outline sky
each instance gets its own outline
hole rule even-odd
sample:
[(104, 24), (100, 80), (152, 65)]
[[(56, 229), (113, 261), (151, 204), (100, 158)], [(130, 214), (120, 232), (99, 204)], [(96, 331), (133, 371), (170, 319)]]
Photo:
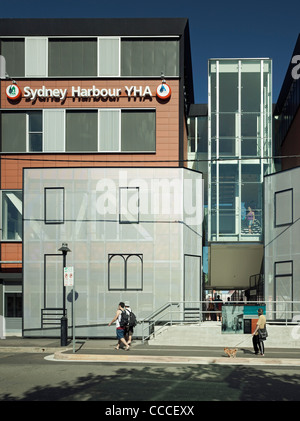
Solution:
[(195, 103), (207, 103), (207, 63), (210, 58), (242, 58), (267, 57), (273, 59), (273, 103), (276, 103), (300, 30), (300, 0), (255, 0), (249, 1), (239, 0), (148, 0), (53, 0), (49, 1), (37, 0), (14, 0), (10, 2), (2, 2), (0, 10), (0, 18), (133, 18), (178, 17), (188, 18), (190, 31), (193, 73)]

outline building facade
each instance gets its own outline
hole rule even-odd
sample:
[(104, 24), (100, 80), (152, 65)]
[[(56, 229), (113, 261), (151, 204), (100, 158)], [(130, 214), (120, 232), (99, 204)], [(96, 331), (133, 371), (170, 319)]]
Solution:
[(300, 68), (299, 64), (300, 44), (300, 35), (296, 43), (278, 99), (274, 109), (275, 139), (275, 151), (277, 164), (280, 170), (265, 177), (264, 188), (266, 214), (265, 221), (265, 287), (266, 299), (279, 301), (273, 308), (272, 318), (282, 319), (286, 310), (288, 319), (292, 319), (299, 314), (300, 289), (299, 278), (300, 274), (299, 259), (300, 250), (299, 245), (299, 215), (300, 137)]
[[(224, 289), (241, 290), (249, 289), (250, 277), (263, 273), (263, 226), (264, 222), (263, 205), (263, 185), (264, 175), (272, 171), (272, 63), (269, 58), (255, 59), (210, 59), (208, 65), (208, 110), (206, 114), (203, 106), (191, 106), (190, 113), (189, 157), (197, 161), (188, 163), (191, 167), (201, 169), (207, 182), (204, 196), (205, 204), (205, 246), (204, 250), (207, 257), (206, 272), (206, 286), (208, 290)], [(207, 124), (207, 130), (202, 129)]]
[[(184, 19), (1, 19), (1, 56), (5, 58), (7, 77), (1, 81), (1, 187), (2, 207), (1, 268), (1, 311), (6, 320), (7, 331), (20, 328), (22, 308), (22, 271), (27, 244), (23, 239), (22, 208), (28, 206), (23, 201), (23, 168), (108, 167), (155, 167), (184, 168), (187, 157), (186, 109), (194, 101), (188, 21)], [(27, 281), (24, 277), (24, 289)]]
[(277, 159), (279, 168), (283, 170), (296, 167), (300, 165), (300, 142), (299, 138), (300, 126), (300, 113), (299, 109), (300, 101), (300, 68), (299, 64), (300, 50), (300, 35), (299, 35), (289, 64), (287, 70), (278, 99), (273, 112), (275, 128), (274, 136), (275, 140), (274, 144), (275, 148), (275, 155), (280, 158)]
[[(202, 197), (199, 193), (202, 189), (202, 178), (200, 173), (182, 168), (125, 168), (74, 168), (24, 169), (24, 225), (23, 242), (24, 246), (23, 265), (24, 287), (24, 335), (55, 335), (58, 331), (49, 325), (49, 318), (61, 313), (64, 302), (62, 283), (63, 257), (59, 249), (66, 240), (71, 251), (67, 256), (67, 265), (74, 268), (75, 286), (67, 288), (65, 303), (69, 320), (72, 313), (72, 288), (76, 291), (75, 311), (76, 335), (81, 336), (98, 337), (113, 336), (115, 327), (108, 328), (107, 323), (114, 313), (117, 304), (121, 301), (128, 301), (140, 321), (171, 301), (187, 302), (184, 308), (181, 304), (181, 318), (185, 317), (184, 312), (201, 298), (202, 248)], [(134, 334), (141, 335), (143, 325), (138, 325)]]

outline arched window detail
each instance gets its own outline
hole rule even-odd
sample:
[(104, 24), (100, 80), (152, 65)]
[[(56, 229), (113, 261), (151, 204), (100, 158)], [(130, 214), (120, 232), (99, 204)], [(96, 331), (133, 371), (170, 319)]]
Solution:
[(143, 254), (108, 254), (108, 290), (143, 290)]

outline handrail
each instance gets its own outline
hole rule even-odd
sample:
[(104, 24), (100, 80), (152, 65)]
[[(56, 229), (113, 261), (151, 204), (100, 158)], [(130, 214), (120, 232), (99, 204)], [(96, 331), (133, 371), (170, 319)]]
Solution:
[[(147, 340), (152, 336), (154, 337), (157, 333), (161, 331), (165, 326), (177, 323), (181, 324), (188, 323), (201, 323), (207, 314), (217, 314), (221, 312), (218, 309), (208, 310), (207, 307), (209, 303), (218, 304), (216, 301), (205, 300), (203, 301), (183, 301), (169, 302), (162, 306), (140, 321), (142, 325), (142, 338), (143, 342)], [(251, 306), (266, 306), (267, 323), (286, 324), (299, 324), (300, 320), (300, 301), (277, 301), (257, 300), (255, 301), (238, 301), (222, 302), (224, 306), (230, 305)], [(193, 314), (194, 321), (186, 320), (189, 314)], [(175, 321), (172, 314), (179, 314), (179, 318), (178, 316)], [(177, 306), (178, 310), (173, 311), (172, 306)], [(157, 330), (156, 327), (159, 323), (159, 327)], [(148, 333), (144, 334), (147, 328)], [(294, 309), (294, 305), (299, 308)], [(295, 321), (295, 316), (297, 316)]]

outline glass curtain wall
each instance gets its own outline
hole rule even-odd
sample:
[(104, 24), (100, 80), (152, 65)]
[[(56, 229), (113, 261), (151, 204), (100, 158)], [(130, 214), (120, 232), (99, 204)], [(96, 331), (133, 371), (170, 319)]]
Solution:
[(263, 212), (262, 207), (262, 184), (264, 175), (272, 171), (272, 130), (271, 59), (227, 59), (217, 60), (209, 60), (208, 146), (208, 179), (209, 183), (208, 194), (208, 206), (209, 210), (208, 231), (209, 241), (262, 241)]

